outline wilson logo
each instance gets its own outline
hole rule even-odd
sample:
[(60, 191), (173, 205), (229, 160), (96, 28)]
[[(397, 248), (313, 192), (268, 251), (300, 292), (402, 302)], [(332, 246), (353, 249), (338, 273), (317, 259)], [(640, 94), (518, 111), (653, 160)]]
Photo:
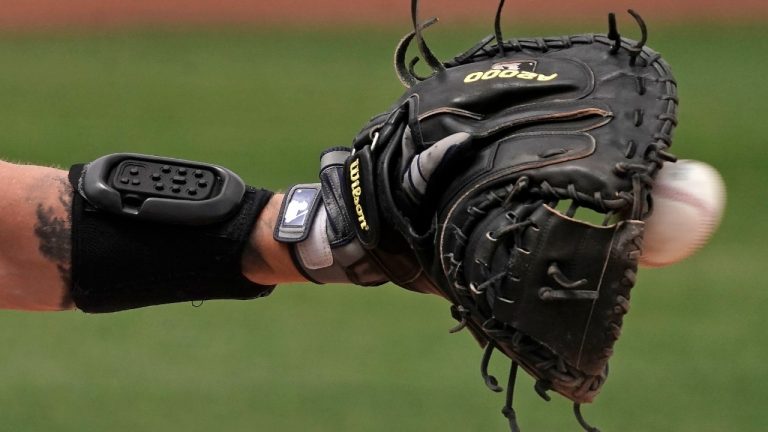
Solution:
[(362, 205), (361, 204), (362, 189), (360, 185), (360, 176), (359, 159), (355, 159), (350, 166), (350, 171), (351, 189), (355, 211), (360, 228), (366, 231), (370, 229), (367, 222)]
[(498, 79), (515, 79), (544, 82), (553, 80), (558, 77), (557, 73), (547, 75), (526, 71), (493, 69), (483, 72), (475, 72), (470, 74), (465, 77), (464, 82), (469, 83), (485, 80)]

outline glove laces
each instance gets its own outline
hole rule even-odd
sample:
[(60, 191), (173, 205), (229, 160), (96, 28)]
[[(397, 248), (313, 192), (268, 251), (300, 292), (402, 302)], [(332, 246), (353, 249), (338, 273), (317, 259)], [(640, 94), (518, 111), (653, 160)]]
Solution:
[[(505, 398), (505, 403), (500, 412), (507, 418), (511, 432), (522, 432), (517, 421), (517, 415), (513, 407), (515, 386), (519, 365), (517, 361), (513, 360), (510, 365)], [(505, 390), (498, 385), (498, 381), (494, 376), (489, 374), (488, 369), (489, 363), (493, 352), (497, 347), (496, 343), (491, 340), (486, 347), (481, 362), (481, 375), (486, 386), (493, 392), (501, 392)], [(573, 405), (574, 416), (581, 427), (587, 432), (601, 432), (598, 428), (590, 425), (584, 418), (581, 412), (581, 404), (576, 402)], [(546, 392), (549, 390), (549, 385), (546, 381), (538, 380), (534, 387), (535, 391), (546, 401), (552, 400)]]

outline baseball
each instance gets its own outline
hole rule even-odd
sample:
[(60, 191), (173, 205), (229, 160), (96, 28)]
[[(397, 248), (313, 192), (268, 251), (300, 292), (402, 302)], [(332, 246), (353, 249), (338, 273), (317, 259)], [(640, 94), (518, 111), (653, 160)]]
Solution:
[(643, 253), (640, 258), (640, 264), (645, 267), (661, 267), (676, 263), (690, 256), (705, 244), (719, 225), (724, 209), (726, 198), (725, 185), (721, 175), (715, 168), (703, 162), (692, 160), (681, 160), (676, 163), (667, 163), (660, 172), (653, 187), (652, 195), (654, 204), (653, 212), (646, 222)]

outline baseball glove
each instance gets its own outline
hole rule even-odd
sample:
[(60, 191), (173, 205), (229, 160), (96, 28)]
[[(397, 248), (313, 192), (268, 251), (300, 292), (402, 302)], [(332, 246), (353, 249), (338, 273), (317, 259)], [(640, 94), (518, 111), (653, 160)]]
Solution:
[[(518, 366), (536, 379), (535, 390), (546, 400), (550, 389), (573, 401), (577, 419), (584, 429), (594, 431), (581, 417), (580, 404), (593, 401), (607, 378), (608, 362), (630, 306), (630, 291), (635, 283), (644, 223), (652, 209), (652, 182), (664, 163), (676, 159), (668, 152), (677, 120), (676, 82), (661, 55), (646, 47), (647, 29), (641, 17), (629, 10), (642, 31), (639, 42), (620, 37), (614, 14), (609, 15), (609, 33), (504, 40), (499, 27), (504, 0), (499, 3), (494, 34), (448, 62), (439, 61), (426, 44), (421, 32), (436, 20), (418, 23), (417, 0), (411, 6), (414, 30), (401, 41), (395, 53), (395, 71), (408, 89), (387, 113), (374, 117), (355, 139), (352, 156), (346, 161), (346, 202), (353, 211), (359, 240), (371, 250), (397, 237), (405, 240), (416, 256), (431, 287), (418, 290), (437, 292), (452, 302), (452, 316), (461, 322), (452, 332), (467, 327), (485, 348), (481, 369), (486, 384), (494, 391), (503, 391), (487, 370), (492, 351), (499, 350), (512, 360), (504, 414), (513, 430), (518, 430), (511, 399)], [(414, 71), (418, 58), (406, 62), (406, 50), (414, 39), (432, 74), (423, 78)]]

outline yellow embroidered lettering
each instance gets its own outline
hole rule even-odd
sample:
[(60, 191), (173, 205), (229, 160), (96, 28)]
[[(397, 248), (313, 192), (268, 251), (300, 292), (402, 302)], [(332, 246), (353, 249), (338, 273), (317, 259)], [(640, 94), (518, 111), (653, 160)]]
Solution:
[(350, 186), (353, 198), (353, 202), (361, 229), (368, 231), (370, 228), (368, 225), (361, 202), (362, 190), (359, 178), (360, 176), (359, 159), (355, 159), (350, 165), (350, 179), (352, 182)]
[(539, 81), (550, 81), (557, 77), (558, 75), (559, 74), (555, 73), (551, 75), (547, 75), (539, 74), (539, 75), (537, 79)]
[(464, 79), (464, 83), (471, 83), (483, 80), (490, 80), (500, 78), (508, 79), (513, 78), (525, 80), (534, 80), (544, 82), (555, 80), (558, 76), (558, 74), (554, 73), (550, 75), (545, 75), (527, 71), (505, 70), (494, 69), (483, 72), (474, 72), (467, 75)]
[(464, 80), (465, 83), (469, 83), (477, 81), (483, 76), (483, 72), (477, 72), (467, 75), (467, 76)]

